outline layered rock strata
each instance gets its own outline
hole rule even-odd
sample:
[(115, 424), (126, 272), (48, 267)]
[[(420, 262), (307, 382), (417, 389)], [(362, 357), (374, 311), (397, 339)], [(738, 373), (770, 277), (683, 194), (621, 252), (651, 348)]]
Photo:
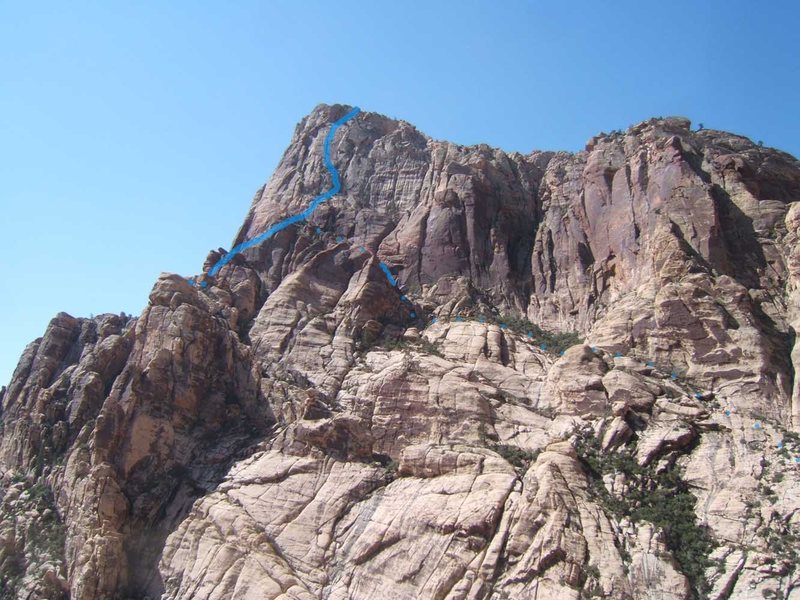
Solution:
[[(795, 337), (800, 311), (800, 162), (728, 132), (691, 130), (685, 118), (660, 118), (595, 138), (578, 154), (537, 152), (525, 155), (431, 140), (407, 123), (363, 112), (336, 132), (330, 155), (341, 175), (343, 189), (310, 217), (237, 256), (202, 288), (167, 273), (156, 282), (143, 315), (77, 319), (61, 313), (26, 350), (0, 402), (0, 597), (98, 599), (125, 598), (587, 598), (800, 598), (800, 436), (800, 393), (794, 372), (800, 361)], [(234, 244), (253, 238), (281, 219), (297, 213), (330, 184), (321, 149), (329, 126), (349, 109), (322, 105), (302, 120), (271, 181), (258, 191)], [(380, 264), (388, 266), (399, 287), (392, 287)], [(206, 271), (219, 259), (222, 250), (209, 254)]]

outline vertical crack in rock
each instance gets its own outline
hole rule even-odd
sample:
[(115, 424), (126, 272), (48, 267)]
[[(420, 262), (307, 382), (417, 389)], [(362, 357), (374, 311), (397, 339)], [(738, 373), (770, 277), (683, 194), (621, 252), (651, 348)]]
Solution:
[[(125, 597), (303, 599), (430, 598), (442, 599), (563, 598), (665, 599), (791, 597), (800, 584), (800, 470), (800, 347), (800, 165), (794, 157), (722, 131), (692, 131), (688, 119), (654, 118), (623, 131), (594, 136), (580, 153), (534, 151), (526, 155), (432, 140), (403, 121), (363, 112), (338, 130), (330, 148), (343, 188), (306, 219), (236, 256), (201, 288), (174, 274), (161, 275), (141, 316), (105, 315), (83, 320), (61, 313), (24, 352), (7, 388), (0, 389), (0, 586), (10, 596), (94, 600)], [(321, 152), (326, 132), (350, 107), (320, 105), (300, 122), (274, 174), (256, 193), (233, 245), (253, 239), (283, 218), (301, 211), (331, 182)], [(377, 261), (390, 265), (401, 286), (392, 286)], [(208, 253), (206, 271), (222, 257), (223, 249)], [(598, 451), (586, 455), (587, 434)]]

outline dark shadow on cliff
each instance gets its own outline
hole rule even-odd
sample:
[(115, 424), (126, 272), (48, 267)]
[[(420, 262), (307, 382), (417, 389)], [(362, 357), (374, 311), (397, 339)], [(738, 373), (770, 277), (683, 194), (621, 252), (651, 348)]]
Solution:
[[(158, 466), (151, 455), (136, 465), (122, 486), (131, 506), (131, 516), (123, 531), (125, 538), (124, 544), (129, 572), (128, 584), (124, 595), (128, 598), (159, 598), (164, 592), (164, 583), (157, 567), (164, 549), (166, 539), (178, 526), (187, 515), (196, 500), (216, 490), (234, 464), (250, 456), (257, 450), (258, 444), (267, 438), (274, 422), (266, 408), (268, 404), (259, 391), (251, 398), (238, 397), (232, 391), (225, 399), (225, 412), (238, 416), (224, 422), (221, 427), (211, 426), (200, 418), (185, 435), (197, 443), (187, 455)], [(246, 389), (259, 390), (250, 373), (245, 385)]]
[(728, 193), (718, 184), (712, 184), (711, 189), (711, 195), (715, 202), (720, 221), (722, 239), (726, 253), (729, 259), (726, 265), (713, 265), (718, 269), (732, 277), (750, 289), (761, 287), (759, 272), (767, 266), (767, 262), (753, 225), (753, 220), (740, 209), (731, 199)]

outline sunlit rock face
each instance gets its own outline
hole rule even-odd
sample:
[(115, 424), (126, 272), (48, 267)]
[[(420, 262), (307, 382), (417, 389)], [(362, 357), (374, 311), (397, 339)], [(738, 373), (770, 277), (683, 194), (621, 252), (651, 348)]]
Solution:
[[(534, 151), (526, 155), (432, 140), (407, 123), (364, 111), (338, 129), (329, 148), (343, 188), (307, 218), (234, 257), (213, 278), (161, 275), (141, 316), (57, 317), (25, 351), (10, 383), (0, 395), (0, 584), (6, 597), (95, 599), (138, 598), (504, 599), (800, 598), (800, 387), (794, 375), (800, 359), (795, 333), (800, 317), (800, 165), (793, 157), (722, 131), (693, 131), (685, 118), (661, 118), (591, 139), (579, 154)], [(321, 105), (301, 121), (271, 181), (258, 191), (234, 244), (255, 238), (286, 217), (301, 212), (332, 184), (322, 148), (331, 125), (351, 108)], [(204, 270), (209, 271), (225, 251), (210, 252)]]

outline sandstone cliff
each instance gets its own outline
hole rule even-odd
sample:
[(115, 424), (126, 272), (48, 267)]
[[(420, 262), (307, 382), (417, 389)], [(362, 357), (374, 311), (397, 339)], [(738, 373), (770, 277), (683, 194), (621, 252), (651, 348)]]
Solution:
[[(693, 132), (685, 118), (661, 118), (593, 138), (580, 153), (509, 154), (486, 146), (465, 147), (432, 140), (405, 122), (363, 112), (338, 130), (330, 149), (343, 189), (304, 220), (237, 256), (201, 288), (172, 273), (157, 280), (143, 315), (80, 319), (61, 313), (24, 353), (0, 404), (0, 598), (287, 598), (576, 599), (800, 598), (800, 384), (794, 379), (800, 356), (794, 333), (800, 325), (800, 163), (789, 155), (713, 129)], [(300, 212), (331, 183), (322, 152), (324, 136), (349, 107), (322, 105), (302, 120), (274, 176), (256, 195), (234, 244), (256, 237), (277, 221)], [(222, 250), (210, 253), (204, 269), (216, 264)]]

